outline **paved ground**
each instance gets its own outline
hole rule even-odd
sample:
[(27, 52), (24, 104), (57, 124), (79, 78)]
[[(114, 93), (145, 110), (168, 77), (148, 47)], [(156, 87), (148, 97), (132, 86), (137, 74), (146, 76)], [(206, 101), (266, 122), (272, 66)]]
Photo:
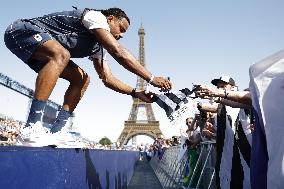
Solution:
[(163, 189), (158, 179), (155, 174), (150, 165), (147, 161), (138, 161), (132, 178), (129, 185), (128, 184), (128, 189)]

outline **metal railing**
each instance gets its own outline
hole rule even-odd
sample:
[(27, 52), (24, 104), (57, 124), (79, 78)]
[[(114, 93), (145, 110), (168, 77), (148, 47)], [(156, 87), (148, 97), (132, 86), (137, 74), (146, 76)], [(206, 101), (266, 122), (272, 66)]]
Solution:
[(164, 153), (162, 158), (160, 159), (156, 156), (151, 159), (150, 164), (158, 178), (164, 189), (170, 189), (180, 188), (195, 189), (216, 189), (215, 182), (215, 161), (216, 161), (215, 141), (204, 141), (198, 146), (197, 150), (199, 154), (198, 159), (195, 166), (192, 174), (190, 178), (189, 184), (185, 184), (184, 182), (186, 166), (189, 166), (189, 157), (186, 151), (183, 156), (179, 161), (178, 156), (180, 152), (180, 146), (176, 146), (166, 149)]
[[(200, 188), (205, 189), (215, 189), (215, 162), (215, 146), (214, 148), (215, 141), (203, 141), (205, 142), (201, 142), (201, 148), (199, 156), (195, 167), (188, 186), (187, 189), (196, 189)], [(193, 181), (196, 176), (197, 176), (198, 180), (196, 186), (191, 186), (193, 185)], [(198, 171), (200, 167), (202, 172), (198, 173)]]
[(175, 146), (165, 150), (165, 151), (161, 160), (156, 156), (151, 159), (150, 164), (152, 167), (159, 180), (163, 187), (164, 188), (168, 189), (173, 188), (181, 188), (182, 186), (182, 178), (183, 170), (185, 166), (186, 159), (186, 155), (184, 155), (181, 161), (178, 161), (178, 156), (180, 147), (179, 146)]

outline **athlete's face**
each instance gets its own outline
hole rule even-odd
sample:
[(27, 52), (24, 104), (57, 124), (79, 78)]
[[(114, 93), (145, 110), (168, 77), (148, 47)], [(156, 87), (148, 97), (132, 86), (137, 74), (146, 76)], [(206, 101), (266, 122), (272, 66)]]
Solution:
[(114, 36), (115, 39), (120, 40), (118, 39), (123, 38), (124, 33), (126, 32), (129, 26), (129, 25), (128, 21), (124, 18), (119, 19), (113, 16), (110, 16), (107, 18), (110, 29), (110, 33)]

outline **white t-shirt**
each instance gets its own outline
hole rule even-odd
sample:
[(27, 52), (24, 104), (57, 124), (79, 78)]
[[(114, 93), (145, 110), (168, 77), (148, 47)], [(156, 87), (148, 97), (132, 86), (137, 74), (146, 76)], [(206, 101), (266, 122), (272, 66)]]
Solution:
[[(84, 16), (82, 20), (83, 25), (88, 29), (90, 30), (93, 29), (104, 29), (110, 32), (110, 29), (105, 16), (100, 11), (90, 10)], [(90, 56), (89, 59), (92, 60), (95, 58), (100, 59), (103, 57), (104, 60), (106, 60), (106, 50), (104, 50), (98, 43), (98, 47), (94, 47), (96, 48), (100, 48), (100, 50)]]

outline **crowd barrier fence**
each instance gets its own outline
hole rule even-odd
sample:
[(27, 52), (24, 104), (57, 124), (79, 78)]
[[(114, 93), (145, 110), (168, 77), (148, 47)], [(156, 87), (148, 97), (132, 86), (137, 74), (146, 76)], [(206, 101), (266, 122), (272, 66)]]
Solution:
[[(150, 164), (158, 178), (164, 189), (177, 189), (181, 188), (192, 189), (216, 189), (215, 182), (215, 165), (216, 157), (215, 142), (211, 141), (204, 141), (198, 146), (197, 150), (199, 154), (198, 159), (196, 165), (193, 170), (193, 173), (189, 182), (188, 186), (184, 185), (184, 179), (186, 170), (186, 166), (188, 166), (188, 154), (186, 151), (183, 156), (179, 160), (180, 146), (176, 146), (166, 149), (161, 159), (158, 158), (158, 156), (155, 156), (151, 159)], [(193, 185), (193, 181), (196, 176), (197, 184)]]

